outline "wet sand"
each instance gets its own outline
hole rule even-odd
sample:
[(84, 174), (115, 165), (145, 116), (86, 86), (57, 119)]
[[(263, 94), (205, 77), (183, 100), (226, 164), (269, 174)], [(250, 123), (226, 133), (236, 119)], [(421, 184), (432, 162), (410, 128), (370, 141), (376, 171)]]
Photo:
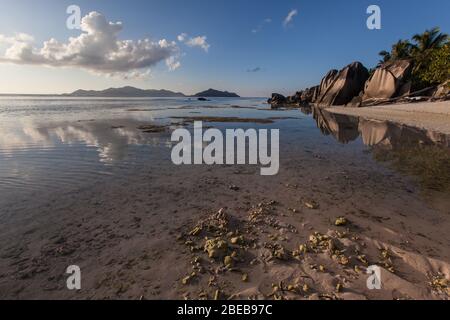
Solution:
[[(185, 108), (183, 101), (145, 102), (109, 102), (75, 101), (69, 103), (59, 101), (52, 107), (47, 101), (18, 101), (18, 106), (3, 114), (3, 139), (0, 144), (1, 167), (0, 228), (0, 299), (267, 299), (448, 299), (448, 282), (450, 278), (450, 187), (449, 137), (437, 132), (417, 129), (379, 120), (374, 121), (321, 110), (270, 110), (256, 100), (217, 102), (214, 107), (193, 105)], [(275, 176), (260, 176), (260, 166), (174, 166), (170, 159), (170, 131), (179, 126), (191, 127), (193, 119), (200, 119), (217, 128), (280, 128), (280, 173)], [(76, 264), (81, 268), (81, 291), (71, 291), (66, 288), (66, 267)], [(382, 290), (368, 290), (366, 268), (375, 264), (381, 267)], [(31, 120), (14, 125), (13, 119), (22, 118)], [(14, 101), (5, 104), (6, 111)]]
[(391, 121), (426, 129), (436, 131), (447, 134), (450, 134), (450, 101), (443, 101), (441, 102), (425, 102), (402, 104), (383, 105), (371, 107), (356, 108), (340, 107), (335, 107), (327, 108), (327, 110), (334, 113), (365, 117), (371, 119)]
[[(338, 152), (342, 147), (324, 139), (322, 146), (300, 134), (293, 140), (284, 140), (279, 175), (261, 177), (257, 166), (173, 166), (166, 152), (146, 166), (139, 166), (127, 176), (103, 178), (90, 187), (81, 187), (74, 192), (40, 192), (23, 201), (10, 201), (4, 205), (0, 221), (0, 298), (25, 299), (239, 299), (449, 299), (448, 284), (450, 277), (450, 202), (447, 192), (424, 190), (414, 178), (403, 175), (387, 165), (379, 165), (369, 152), (362, 155), (358, 151)], [(82, 273), (82, 290), (67, 291), (65, 269), (72, 264), (80, 265)], [(366, 285), (366, 267), (374, 264), (381, 267), (382, 290), (369, 290)], [(149, 133), (156, 137), (164, 133)]]

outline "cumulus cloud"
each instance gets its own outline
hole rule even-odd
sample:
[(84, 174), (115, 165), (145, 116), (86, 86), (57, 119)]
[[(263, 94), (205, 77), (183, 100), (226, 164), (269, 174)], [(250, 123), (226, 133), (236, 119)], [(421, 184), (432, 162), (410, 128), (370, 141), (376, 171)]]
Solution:
[(17, 42), (33, 42), (34, 40), (34, 38), (32, 36), (25, 33), (16, 33), (14, 36), (10, 37), (0, 34), (0, 44), (7, 44), (11, 45)]
[(268, 24), (272, 22), (272, 19), (271, 18), (267, 18), (263, 20), (256, 28), (252, 29), (252, 33), (257, 33), (261, 31), (262, 31), (262, 28), (263, 30), (265, 24)]
[(206, 36), (202, 36), (192, 37), (190, 39), (186, 33), (183, 33), (177, 36), (178, 41), (182, 42), (191, 47), (199, 47), (205, 51), (207, 53), (210, 47), (210, 46), (207, 42), (207, 38)]
[(166, 60), (166, 64), (168, 67), (170, 71), (176, 70), (177, 69), (181, 66), (181, 62), (178, 59), (178, 55), (176, 56), (172, 56), (167, 59)]
[(81, 34), (77, 37), (71, 37), (65, 42), (60, 42), (53, 38), (44, 42), (40, 48), (33, 47), (33, 37), (25, 34), (17, 34), (11, 38), (0, 34), (0, 42), (9, 46), (0, 58), (0, 62), (7, 63), (43, 65), (55, 67), (75, 67), (85, 69), (97, 73), (111, 75), (121, 75), (125, 77), (138, 77), (148, 74), (150, 68), (164, 61), (170, 70), (175, 70), (181, 65), (178, 59), (180, 55), (178, 46), (175, 42), (164, 39), (154, 41), (146, 38), (138, 40), (119, 40), (118, 35), (123, 27), (122, 22), (108, 22), (104, 16), (97, 12), (91, 12), (81, 20)]
[(184, 41), (186, 40), (188, 35), (185, 33), (181, 33), (183, 34), (178, 35), (177, 40), (178, 38), (178, 41), (182, 42), (186, 42)]
[(290, 25), (293, 20), (294, 17), (298, 14), (298, 10), (296, 9), (294, 9), (290, 11), (286, 17), (283, 22), (283, 25), (286, 27)]
[(188, 40), (186, 43), (188, 46), (195, 47), (197, 46), (201, 48), (206, 52), (208, 52), (210, 45), (207, 43), (206, 38), (207, 40), (206, 36), (198, 36)]

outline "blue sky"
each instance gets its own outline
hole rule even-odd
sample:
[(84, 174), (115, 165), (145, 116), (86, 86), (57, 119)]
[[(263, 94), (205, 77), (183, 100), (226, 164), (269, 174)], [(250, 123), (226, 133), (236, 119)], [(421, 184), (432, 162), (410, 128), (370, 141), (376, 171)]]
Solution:
[[(224, 90), (234, 91), (244, 96), (267, 96), (272, 92), (291, 93), (299, 89), (317, 84), (325, 73), (332, 68), (340, 68), (357, 59), (370, 68), (378, 62), (377, 53), (401, 38), (409, 38), (414, 34), (438, 25), (443, 32), (450, 33), (450, 0), (411, 1), (401, 0), (392, 1), (358, 0), (334, 1), (297, 1), (213, 0), (173, 1), (168, 0), (146, 1), (105, 1), (50, 1), (15, 0), (0, 2), (0, 35), (11, 37), (19, 32), (33, 36), (33, 48), (39, 49), (45, 41), (54, 38), (62, 43), (67, 42), (69, 37), (79, 37), (80, 31), (66, 29), (66, 7), (74, 3), (81, 8), (82, 16), (94, 11), (101, 13), (108, 21), (122, 21), (122, 29), (118, 36), (119, 40), (149, 38), (155, 41), (162, 39), (176, 42), (177, 58), (181, 66), (171, 72), (163, 61), (150, 66), (151, 71), (149, 76), (138, 78), (105, 75), (75, 66), (46, 66), (42, 64), (0, 63), (0, 92), (15, 93), (58, 93), (72, 91), (79, 88), (90, 89), (101, 89), (112, 86), (132, 85), (144, 88), (163, 88), (192, 93), (211, 87)], [(379, 5), (382, 11), (382, 30), (368, 30), (366, 26), (366, 8), (372, 4)], [(199, 46), (192, 46), (177, 41), (177, 36), (185, 32), (188, 39), (205, 35), (209, 48), (207, 52)], [(282, 24), (289, 12), (295, 9), (298, 13), (286, 27)], [(7, 48), (6, 44), (0, 45), (0, 54)], [(258, 72), (247, 72), (254, 69)]]

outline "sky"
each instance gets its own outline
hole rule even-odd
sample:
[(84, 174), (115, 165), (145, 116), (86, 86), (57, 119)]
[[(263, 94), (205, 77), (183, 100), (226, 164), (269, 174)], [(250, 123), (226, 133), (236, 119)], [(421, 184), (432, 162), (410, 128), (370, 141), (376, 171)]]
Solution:
[[(389, 48), (395, 42), (436, 26), (446, 33), (450, 33), (450, 0), (388, 0), (384, 1), (366, 0), (327, 1), (287, 0), (276, 1), (236, 0), (126, 0), (67, 0), (1, 0), (0, 5), (0, 93), (29, 93), (44, 94), (72, 92), (77, 89), (102, 89), (129, 85), (147, 89), (167, 89), (190, 94), (210, 88), (232, 91), (244, 96), (264, 97), (276, 92), (291, 94), (300, 89), (318, 84), (327, 71), (334, 68), (339, 69), (354, 61), (360, 61), (369, 69), (377, 64), (379, 51)], [(369, 5), (378, 5), (381, 10), (381, 30), (369, 30), (365, 24), (369, 15), (366, 11)], [(78, 29), (67, 28), (67, 9), (71, 4), (80, 7), (82, 20)]]

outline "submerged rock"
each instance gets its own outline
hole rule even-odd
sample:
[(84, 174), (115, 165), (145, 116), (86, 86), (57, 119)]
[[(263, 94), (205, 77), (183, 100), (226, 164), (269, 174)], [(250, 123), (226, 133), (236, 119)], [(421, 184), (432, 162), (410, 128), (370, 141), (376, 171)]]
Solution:
[(137, 129), (138, 129), (145, 133), (155, 133), (164, 132), (166, 129), (166, 127), (164, 126), (150, 124), (148, 125), (142, 125), (137, 127)]

